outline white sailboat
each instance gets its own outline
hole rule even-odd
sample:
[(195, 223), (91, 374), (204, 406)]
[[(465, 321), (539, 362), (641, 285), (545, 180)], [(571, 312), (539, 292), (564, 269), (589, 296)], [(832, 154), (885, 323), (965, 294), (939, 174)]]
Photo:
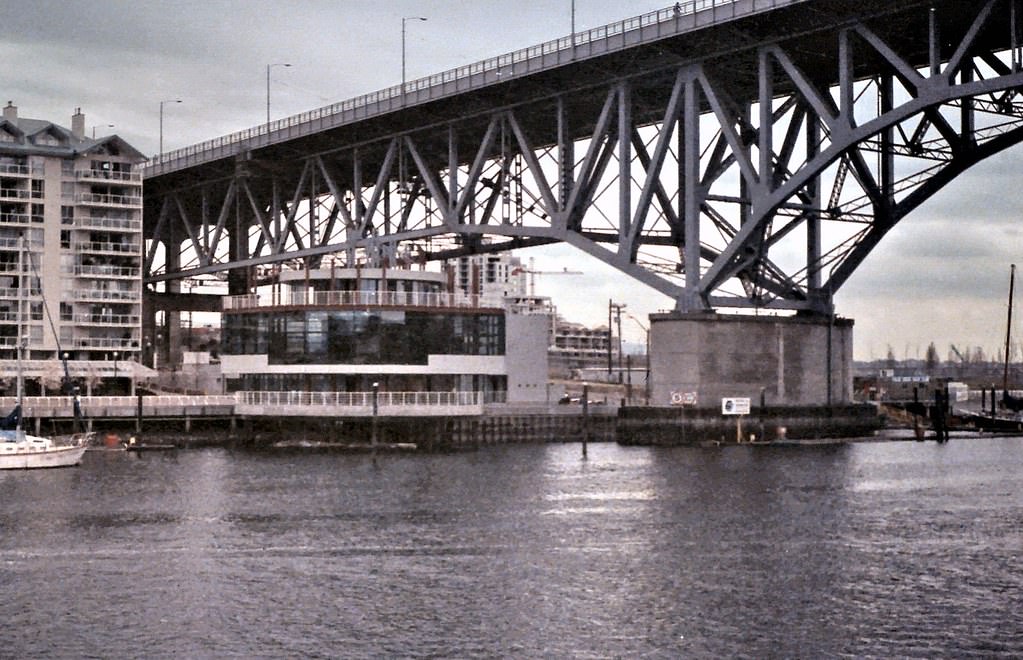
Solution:
[(0, 469), (25, 469), (75, 466), (79, 464), (86, 449), (91, 433), (80, 433), (52, 438), (36, 436), (26, 433), (22, 427), (23, 381), (21, 363), (23, 347), (18, 347), (18, 382), (17, 387), (18, 401), (14, 411), (7, 418), (8, 422), (13, 422), (14, 429), (0, 431)]
[[(26, 287), (26, 283), (23, 278), (19, 283), (19, 334), (17, 352), (17, 403), (15, 409), (4, 421), (3, 428), (8, 430), (0, 430), (0, 469), (25, 469), (75, 466), (80, 463), (92, 433), (79, 433), (51, 438), (37, 436), (26, 433), (22, 426), (24, 383), (22, 364), (27, 338), (22, 335), (20, 321), (23, 317), (22, 295)], [(19, 263), (19, 271), (24, 279), (24, 269)], [(77, 399), (73, 402), (77, 416)], [(24, 245), (22, 245), (21, 259), (24, 255)]]

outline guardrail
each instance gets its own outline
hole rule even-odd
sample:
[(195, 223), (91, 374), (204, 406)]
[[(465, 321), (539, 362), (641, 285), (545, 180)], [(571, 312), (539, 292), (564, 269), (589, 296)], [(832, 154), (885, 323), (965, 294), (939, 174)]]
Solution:
[[(366, 417), (373, 415), (374, 401), (373, 392), (238, 392), (226, 395), (154, 395), (141, 397), (143, 417), (231, 416)], [(482, 395), (477, 392), (379, 392), (376, 396), (377, 414), (381, 416), (470, 416), (483, 414)], [(81, 396), (79, 402), (86, 417), (112, 417), (133, 418), (138, 414), (139, 396)], [(23, 418), (73, 418), (73, 396), (37, 396), (23, 398)], [(4, 415), (13, 410), (17, 402), (16, 397), (0, 397), (0, 412)]]
[(371, 392), (239, 392), (236, 408), (239, 414), (257, 415), (304, 416), (372, 416), (374, 411), (374, 395), (377, 413), (381, 416), (453, 416), (480, 415), (484, 411), (479, 392), (380, 392), (375, 395)]
[[(374, 92), (155, 156), (146, 164), (144, 178), (232, 155), (246, 148), (256, 148), (403, 108), (413, 104), (435, 99), (506, 81), (510, 77), (528, 74), (634, 46), (802, 0), (687, 0), (666, 8), (560, 38)], [(306, 124), (306, 130), (290, 130)], [(634, 39), (625, 37), (634, 33), (639, 34)], [(408, 103), (409, 95), (414, 95), (414, 102)]]

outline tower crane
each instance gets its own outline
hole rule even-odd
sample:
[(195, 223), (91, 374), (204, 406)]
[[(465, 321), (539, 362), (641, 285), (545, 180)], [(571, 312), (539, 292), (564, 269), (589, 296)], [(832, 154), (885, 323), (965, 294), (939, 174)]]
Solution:
[(511, 274), (525, 273), (529, 274), (528, 296), (535, 296), (536, 275), (580, 275), (584, 274), (582, 271), (570, 270), (566, 267), (559, 271), (536, 270), (534, 267), (534, 260), (531, 256), (529, 268), (516, 268)]

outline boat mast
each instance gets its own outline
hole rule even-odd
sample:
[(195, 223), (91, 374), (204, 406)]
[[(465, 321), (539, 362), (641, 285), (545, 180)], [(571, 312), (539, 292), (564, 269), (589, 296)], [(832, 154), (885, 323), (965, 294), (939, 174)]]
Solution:
[(1005, 343), (1005, 348), (1003, 380), (1003, 393), (1008, 393), (1008, 377), (1010, 353), (1010, 345), (1014, 286), (1015, 264), (1012, 264), (1010, 270), (1009, 302), (1008, 307), (1007, 327)]
[(24, 295), (26, 283), (24, 269), (24, 258), (25, 240), (23, 235), (19, 241), (18, 270), (19, 282), (17, 304), (17, 322), (16, 355), (17, 371), (16, 382), (17, 408), (16, 433), (20, 433), (22, 429), (24, 385), (23, 366), (23, 354), (25, 346), (24, 334)]

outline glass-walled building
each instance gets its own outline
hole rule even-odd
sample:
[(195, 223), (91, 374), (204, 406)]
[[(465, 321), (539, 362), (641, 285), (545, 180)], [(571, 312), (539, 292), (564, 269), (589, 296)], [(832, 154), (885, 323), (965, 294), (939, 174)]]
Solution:
[(332, 269), (280, 272), (277, 283), (254, 294), (224, 299), (221, 365), (227, 391), (369, 391), (375, 382), (383, 391), (480, 392), (489, 401), (539, 401), (545, 396), (548, 313), (511, 306), (482, 305), (480, 297), (451, 292), (447, 273), (398, 269)]

